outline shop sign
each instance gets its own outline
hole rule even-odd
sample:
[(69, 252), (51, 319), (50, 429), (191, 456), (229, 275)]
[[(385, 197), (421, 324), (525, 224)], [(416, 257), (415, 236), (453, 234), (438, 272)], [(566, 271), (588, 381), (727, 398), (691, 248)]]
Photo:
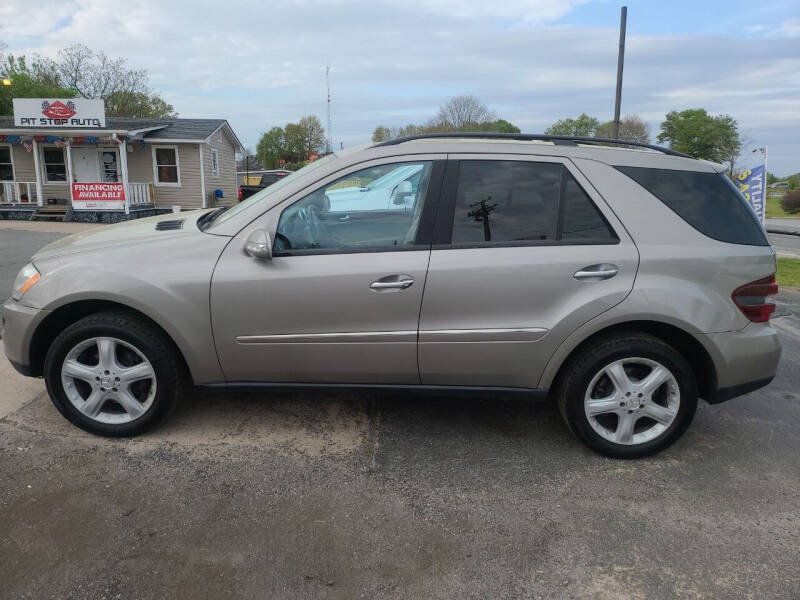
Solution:
[(14, 98), (13, 102), (14, 122), (15, 126), (20, 127), (75, 128), (100, 128), (105, 127), (104, 101), (100, 99), (87, 99), (83, 98), (67, 99), (35, 98)]
[(113, 183), (89, 182), (87, 183), (72, 183), (71, 187), (72, 203), (73, 209), (80, 210), (125, 210), (125, 192), (123, 183)]

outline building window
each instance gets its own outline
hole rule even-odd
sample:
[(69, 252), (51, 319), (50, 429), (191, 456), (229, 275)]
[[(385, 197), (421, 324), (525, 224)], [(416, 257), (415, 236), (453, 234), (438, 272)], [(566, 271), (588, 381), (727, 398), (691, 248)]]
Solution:
[(154, 172), (155, 184), (165, 186), (180, 186), (179, 164), (177, 147), (157, 147), (153, 146), (153, 152)]
[(219, 176), (219, 165), (218, 150), (212, 148), (211, 153), (211, 174), (214, 178)]
[(14, 179), (13, 165), (11, 155), (11, 150), (10, 146), (0, 146), (0, 181), (13, 181)]
[(100, 151), (101, 182), (119, 182), (118, 153), (114, 150), (109, 151)]
[(67, 182), (67, 176), (65, 160), (65, 156), (63, 148), (57, 147), (42, 147), (42, 153), (45, 176), (45, 181), (50, 183)]

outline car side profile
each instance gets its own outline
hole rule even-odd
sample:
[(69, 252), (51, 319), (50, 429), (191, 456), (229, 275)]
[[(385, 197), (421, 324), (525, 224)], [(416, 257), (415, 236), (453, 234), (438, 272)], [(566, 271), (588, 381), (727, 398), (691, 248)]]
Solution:
[[(13, 297), (4, 304), (6, 355), (21, 374), (44, 377), (53, 404), (74, 424), (97, 435), (120, 436), (139, 434), (167, 414), (188, 384), (274, 388), (361, 388), (553, 398), (572, 432), (590, 448), (612, 457), (633, 458), (656, 453), (680, 438), (691, 422), (699, 398), (714, 404), (763, 387), (774, 377), (780, 357), (779, 337), (769, 324), (775, 285), (776, 258), (755, 215), (718, 166), (649, 145), (523, 134), (441, 134), (404, 138), (332, 154), (313, 162), (233, 207), (137, 220), (62, 239), (42, 249), (18, 275)], [(380, 192), (358, 191), (375, 181)]]

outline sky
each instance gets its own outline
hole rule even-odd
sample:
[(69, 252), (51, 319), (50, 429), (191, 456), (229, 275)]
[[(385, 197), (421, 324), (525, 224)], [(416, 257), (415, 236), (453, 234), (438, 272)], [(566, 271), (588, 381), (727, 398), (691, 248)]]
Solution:
[[(130, 67), (149, 71), (150, 83), (183, 117), (227, 118), (245, 146), (253, 148), (262, 132), (313, 113), (326, 123), (325, 66), (330, 65), (332, 136), (335, 148), (368, 142), (376, 125), (397, 126), (428, 121), (452, 95), (475, 94), (497, 114), (528, 132), (541, 132), (556, 120), (585, 112), (604, 121), (613, 116), (620, 1), (604, 0), (396, 0), (390, 3), (379, 0), (127, 0), (123, 3), (104, 0), (3, 0), (0, 4), (0, 41), (10, 53), (55, 56), (59, 49), (77, 42), (127, 59)], [(749, 149), (769, 146), (769, 170), (781, 176), (800, 171), (800, 1), (629, 0), (622, 113), (639, 115), (650, 125), (653, 141), (666, 112), (703, 107), (713, 114), (729, 114), (736, 119)]]

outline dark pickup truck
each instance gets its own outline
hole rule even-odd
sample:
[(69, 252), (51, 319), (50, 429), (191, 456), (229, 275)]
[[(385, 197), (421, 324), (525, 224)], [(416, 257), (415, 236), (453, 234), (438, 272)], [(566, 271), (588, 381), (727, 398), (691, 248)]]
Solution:
[[(239, 186), (238, 193), (238, 200), (241, 201), (251, 196), (262, 189), (271, 185), (286, 176), (292, 173), (293, 171), (282, 169), (265, 171), (259, 175), (255, 174), (245, 178), (245, 183)], [(257, 184), (251, 184), (252, 179), (260, 177)]]

